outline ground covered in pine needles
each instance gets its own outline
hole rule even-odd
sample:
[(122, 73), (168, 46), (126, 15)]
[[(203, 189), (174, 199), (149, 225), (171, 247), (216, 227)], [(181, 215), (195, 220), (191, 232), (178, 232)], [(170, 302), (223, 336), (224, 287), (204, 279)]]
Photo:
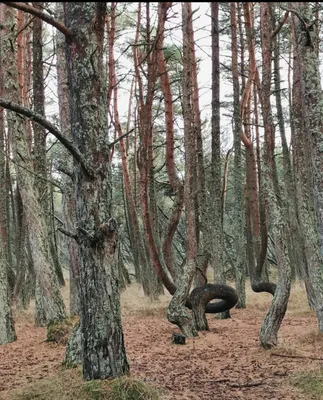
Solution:
[[(316, 315), (308, 308), (303, 287), (298, 284), (294, 285), (287, 313), (279, 333), (279, 342), (277, 348), (265, 351), (259, 347), (259, 331), (271, 301), (271, 296), (266, 294), (255, 294), (248, 290), (248, 305), (246, 309), (231, 309), (231, 319), (220, 320), (208, 314), (210, 331), (201, 333), (197, 339), (187, 339), (187, 345), (173, 345), (171, 339), (173, 332), (178, 332), (178, 328), (168, 322), (165, 315), (169, 297), (165, 295), (156, 303), (145, 299), (140, 289), (134, 284), (122, 294), (123, 324), (127, 354), (131, 369), (131, 378), (125, 383), (130, 387), (136, 386), (137, 394), (119, 394), (111, 389), (111, 384), (119, 385), (120, 381), (100, 382), (82, 382), (80, 369), (64, 370), (61, 365), (65, 351), (65, 346), (46, 342), (46, 329), (33, 326), (33, 308), (15, 316), (17, 337), (17, 342), (0, 346), (0, 400), (69, 400), (104, 399), (125, 400), (209, 400), (213, 399), (226, 400), (244, 399), (251, 400), (270, 400), (323, 399), (323, 337), (318, 333)], [(144, 395), (138, 384), (152, 389)], [(68, 293), (67, 288), (63, 288), (64, 294)]]

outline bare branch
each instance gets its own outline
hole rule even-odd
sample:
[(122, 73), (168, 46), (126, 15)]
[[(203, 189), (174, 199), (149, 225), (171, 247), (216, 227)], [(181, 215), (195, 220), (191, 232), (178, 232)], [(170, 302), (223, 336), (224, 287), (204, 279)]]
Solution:
[(283, 354), (275, 353), (271, 353), (271, 356), (282, 357), (288, 358), (303, 359), (308, 359), (312, 360), (323, 361), (323, 358), (321, 357), (315, 357), (304, 355), (293, 355)]
[(60, 131), (50, 122), (43, 116), (30, 109), (26, 108), (14, 103), (7, 101), (0, 97), (0, 106), (13, 111), (17, 113), (25, 116), (33, 120), (41, 125), (57, 138), (64, 146), (81, 166), (84, 171), (88, 176), (93, 177), (94, 173), (88, 165), (86, 165), (84, 158), (73, 142), (68, 139), (62, 135)]
[(278, 24), (274, 31), (272, 33), (271, 38), (274, 39), (275, 37), (280, 31), (283, 26), (287, 20), (289, 15), (289, 10), (286, 10), (284, 15), (282, 19)]
[(265, 381), (263, 380), (259, 381), (257, 381), (244, 383), (240, 384), (236, 383), (229, 384), (230, 387), (237, 388), (255, 387), (258, 386), (265, 384)]
[(58, 227), (57, 229), (62, 233), (69, 237), (70, 237), (76, 240), (77, 242), (78, 240), (78, 235), (75, 233), (70, 232), (64, 229), (65, 228)]
[(13, 8), (26, 12), (39, 18), (48, 23), (57, 29), (67, 37), (70, 38), (73, 36), (73, 32), (69, 29), (62, 23), (58, 21), (49, 15), (38, 9), (23, 2), (0, 2), (2, 3)]
[(116, 144), (121, 140), (126, 137), (136, 129), (134, 128), (129, 131), (123, 134), (113, 141), (114, 142), (109, 143), (109, 146), (110, 148)]

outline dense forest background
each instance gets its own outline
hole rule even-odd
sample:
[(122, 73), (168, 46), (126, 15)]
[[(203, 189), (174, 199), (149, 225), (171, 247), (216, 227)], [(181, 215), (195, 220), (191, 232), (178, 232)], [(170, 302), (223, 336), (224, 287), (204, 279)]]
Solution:
[(167, 292), (172, 296), (167, 311), (167, 321), (176, 325), (187, 338), (209, 329), (207, 314), (216, 314), (218, 318), (228, 318), (233, 307), (246, 308), (246, 285), (250, 284), (253, 291), (270, 293), (273, 297), (259, 334), (261, 348), (270, 349), (277, 345), (277, 335), (286, 312), (291, 288), (295, 280), (304, 282), (309, 305), (316, 314), (319, 332), (323, 331), (322, 187), (323, 95), (321, 84), (321, 2), (288, 3), (252, 2), (205, 3), (116, 3), (94, 2), (23, 3), (0, 3), (0, 265), (0, 344), (16, 340), (12, 310), (27, 308), (31, 300), (35, 300), (35, 325), (55, 329), (67, 319), (67, 313), (60, 289), (68, 280), (70, 287), (70, 315), (81, 317), (70, 336), (64, 362), (68, 365), (83, 364), (83, 377), (88, 380), (120, 376), (129, 371), (120, 312), (120, 292), (134, 281), (141, 286), (146, 296), (152, 300)]

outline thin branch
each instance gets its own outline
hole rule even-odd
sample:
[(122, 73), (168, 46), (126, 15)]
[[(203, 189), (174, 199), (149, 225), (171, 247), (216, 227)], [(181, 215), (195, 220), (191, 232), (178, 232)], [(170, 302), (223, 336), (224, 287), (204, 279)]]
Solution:
[(62, 23), (58, 21), (49, 15), (38, 9), (23, 2), (0, 2), (2, 3), (13, 8), (26, 12), (39, 18), (48, 23), (57, 29), (67, 37), (72, 39), (73, 33), (73, 32)]
[[(54, 186), (60, 189), (61, 191), (61, 187), (57, 181), (51, 180), (42, 176), (43, 175), (38, 174), (32, 170), (16, 161), (13, 159), (9, 158), (9, 157), (6, 153), (0, 150), (0, 153), (10, 159), (10, 161), (19, 167), (27, 171), (39, 179), (43, 180), (45, 182), (49, 183)], [(22, 157), (18, 154), (22, 160)]]
[(33, 17), (29, 19), (24, 25), (17, 33), (16, 35), (17, 37), (26, 29), (31, 25), (34, 19), (34, 17)]
[(249, 382), (242, 384), (235, 383), (229, 384), (230, 387), (237, 388), (254, 387), (262, 385), (266, 382), (262, 381), (255, 381), (253, 382)]
[(84, 172), (90, 177), (94, 177), (94, 171), (90, 167), (86, 165), (84, 158), (73, 142), (64, 137), (58, 129), (42, 115), (28, 108), (23, 107), (10, 101), (7, 101), (0, 97), (0, 106), (13, 111), (19, 114), (23, 115), (40, 124), (58, 139), (70, 153), (74, 158), (81, 166)]
[(315, 360), (319, 361), (323, 361), (323, 358), (309, 356), (295, 355), (280, 354), (276, 353), (272, 353), (271, 356), (283, 357), (287, 358), (304, 359)]
[(304, 27), (307, 31), (313, 24), (314, 26), (315, 20), (313, 23), (309, 24), (304, 18), (297, 10), (293, 9), (289, 9), (283, 6), (284, 5), (279, 5), (281, 6), (279, 7), (287, 12), (294, 13), (299, 19), (303, 24)]
[(287, 20), (289, 15), (289, 10), (286, 10), (286, 11), (282, 19), (278, 24), (275, 30), (272, 32), (271, 39), (274, 39), (275, 37), (280, 31), (283, 26)]
[(56, 166), (56, 171), (61, 172), (68, 176), (73, 180), (74, 179), (73, 172), (67, 168), (66, 168), (62, 166), (58, 166), (57, 168)]
[(135, 128), (134, 128), (129, 131), (123, 134), (113, 141), (114, 142), (109, 143), (109, 146), (110, 148), (116, 144), (125, 137), (127, 136), (135, 130)]
[(69, 237), (73, 238), (74, 239), (78, 242), (78, 235), (75, 233), (70, 232), (61, 227), (56, 228), (62, 233)]
[(46, 148), (46, 153), (47, 153), (60, 141), (57, 140), (51, 144), (47, 150)]

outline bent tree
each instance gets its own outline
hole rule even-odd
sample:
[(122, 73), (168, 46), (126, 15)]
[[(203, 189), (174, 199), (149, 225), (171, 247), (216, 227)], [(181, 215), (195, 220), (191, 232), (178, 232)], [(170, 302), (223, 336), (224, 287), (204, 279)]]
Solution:
[(78, 243), (80, 298), (80, 311), (82, 347), (83, 377), (87, 380), (115, 377), (128, 372), (129, 367), (125, 351), (120, 311), (119, 276), (116, 257), (118, 235), (116, 222), (111, 214), (111, 179), (107, 130), (106, 89), (103, 59), (103, 46), (106, 6), (106, 2), (65, 3), (65, 25), (55, 20), (47, 14), (23, 3), (11, 3), (12, 6), (18, 7), (37, 16), (50, 23), (66, 35), (66, 44), (67, 66), (69, 81), (70, 114), (72, 141), (66, 138), (42, 116), (3, 99), (0, 100), (0, 105), (30, 117), (41, 123), (62, 142), (74, 157), (75, 194), (76, 202), (76, 231), (70, 233)]

